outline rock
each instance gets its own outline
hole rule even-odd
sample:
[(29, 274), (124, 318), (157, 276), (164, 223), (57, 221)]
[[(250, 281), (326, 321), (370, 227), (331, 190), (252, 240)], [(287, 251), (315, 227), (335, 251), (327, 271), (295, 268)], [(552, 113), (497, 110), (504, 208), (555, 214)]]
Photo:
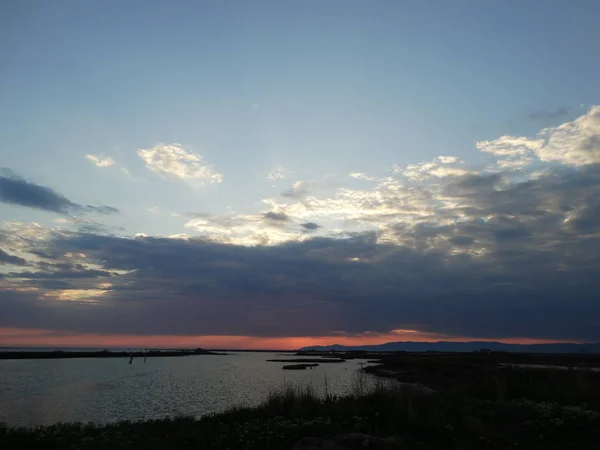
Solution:
[(296, 443), (292, 450), (385, 450), (393, 450), (401, 448), (401, 442), (397, 439), (389, 437), (385, 438), (359, 433), (348, 433), (350, 434), (341, 435), (334, 438), (316, 438), (310, 437), (302, 439)]

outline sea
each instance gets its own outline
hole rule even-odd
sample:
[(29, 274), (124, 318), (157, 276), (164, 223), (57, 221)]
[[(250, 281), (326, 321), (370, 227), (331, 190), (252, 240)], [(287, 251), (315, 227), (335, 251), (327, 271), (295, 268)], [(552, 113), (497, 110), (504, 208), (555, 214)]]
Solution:
[[(198, 417), (243, 405), (251, 406), (259, 404), (267, 399), (270, 392), (280, 389), (287, 385), (300, 386), (310, 385), (320, 394), (328, 393), (342, 395), (351, 391), (364, 375), (360, 371), (361, 360), (322, 364), (312, 370), (290, 371), (282, 370), (282, 363), (265, 361), (277, 358), (292, 358), (291, 354), (259, 352), (232, 352), (225, 355), (193, 355), (181, 357), (152, 357), (144, 363), (143, 358), (135, 358), (129, 365), (129, 358), (22, 359), (12, 360), (0, 360), (0, 421), (10, 426), (26, 426), (50, 425), (59, 422), (93, 422), (99, 424), (125, 420), (136, 421), (182, 415)], [(59, 349), (66, 351), (99, 349)], [(54, 349), (26, 349), (37, 351)]]

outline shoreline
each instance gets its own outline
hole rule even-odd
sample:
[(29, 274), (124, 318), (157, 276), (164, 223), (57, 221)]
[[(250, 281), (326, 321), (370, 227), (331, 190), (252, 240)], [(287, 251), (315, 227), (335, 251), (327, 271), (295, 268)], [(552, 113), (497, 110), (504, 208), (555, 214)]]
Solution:
[[(49, 448), (80, 449), (120, 448), (134, 450), (175, 448), (179, 449), (248, 450), (300, 450), (334, 448), (346, 449), (353, 448), (438, 450), (456, 448), (499, 450), (524, 448), (529, 449), (560, 450), (565, 448), (583, 450), (596, 449), (600, 426), (600, 413), (597, 407), (560, 402), (536, 401), (524, 398), (486, 399), (441, 392), (427, 394), (401, 385), (377, 383), (369, 387), (357, 385), (354, 391), (344, 396), (317, 396), (312, 386), (289, 386), (274, 392), (261, 404), (255, 407), (234, 406), (227, 411), (197, 418), (184, 416), (138, 421), (123, 421), (104, 424), (82, 423), (59, 423), (49, 426), (25, 427), (9, 427), (0, 422), (0, 448), (45, 449)], [(352, 445), (340, 445), (352, 441)]]

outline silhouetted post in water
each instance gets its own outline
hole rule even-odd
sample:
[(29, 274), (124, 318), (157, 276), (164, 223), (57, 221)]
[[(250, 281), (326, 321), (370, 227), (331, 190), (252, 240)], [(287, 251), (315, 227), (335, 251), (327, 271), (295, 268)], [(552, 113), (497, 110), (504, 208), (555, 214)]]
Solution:
[(148, 353), (148, 349), (145, 349), (144, 356), (144, 363), (146, 363), (147, 353)]
[(133, 358), (133, 353), (134, 352), (130, 351), (130, 359), (129, 364), (132, 364)]

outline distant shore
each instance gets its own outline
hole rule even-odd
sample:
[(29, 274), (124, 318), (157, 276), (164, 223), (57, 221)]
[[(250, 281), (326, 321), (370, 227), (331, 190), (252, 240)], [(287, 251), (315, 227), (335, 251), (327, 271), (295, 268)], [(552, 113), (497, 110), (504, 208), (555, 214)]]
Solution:
[(85, 358), (127, 358), (133, 356), (133, 358), (148, 357), (177, 357), (199, 355), (226, 355), (228, 354), (201, 349), (194, 350), (150, 350), (146, 352), (138, 351), (131, 352), (127, 351), (111, 351), (107, 350), (93, 351), (66, 351), (62, 350), (40, 351), (0, 351), (0, 360), (5, 359), (62, 359)]

